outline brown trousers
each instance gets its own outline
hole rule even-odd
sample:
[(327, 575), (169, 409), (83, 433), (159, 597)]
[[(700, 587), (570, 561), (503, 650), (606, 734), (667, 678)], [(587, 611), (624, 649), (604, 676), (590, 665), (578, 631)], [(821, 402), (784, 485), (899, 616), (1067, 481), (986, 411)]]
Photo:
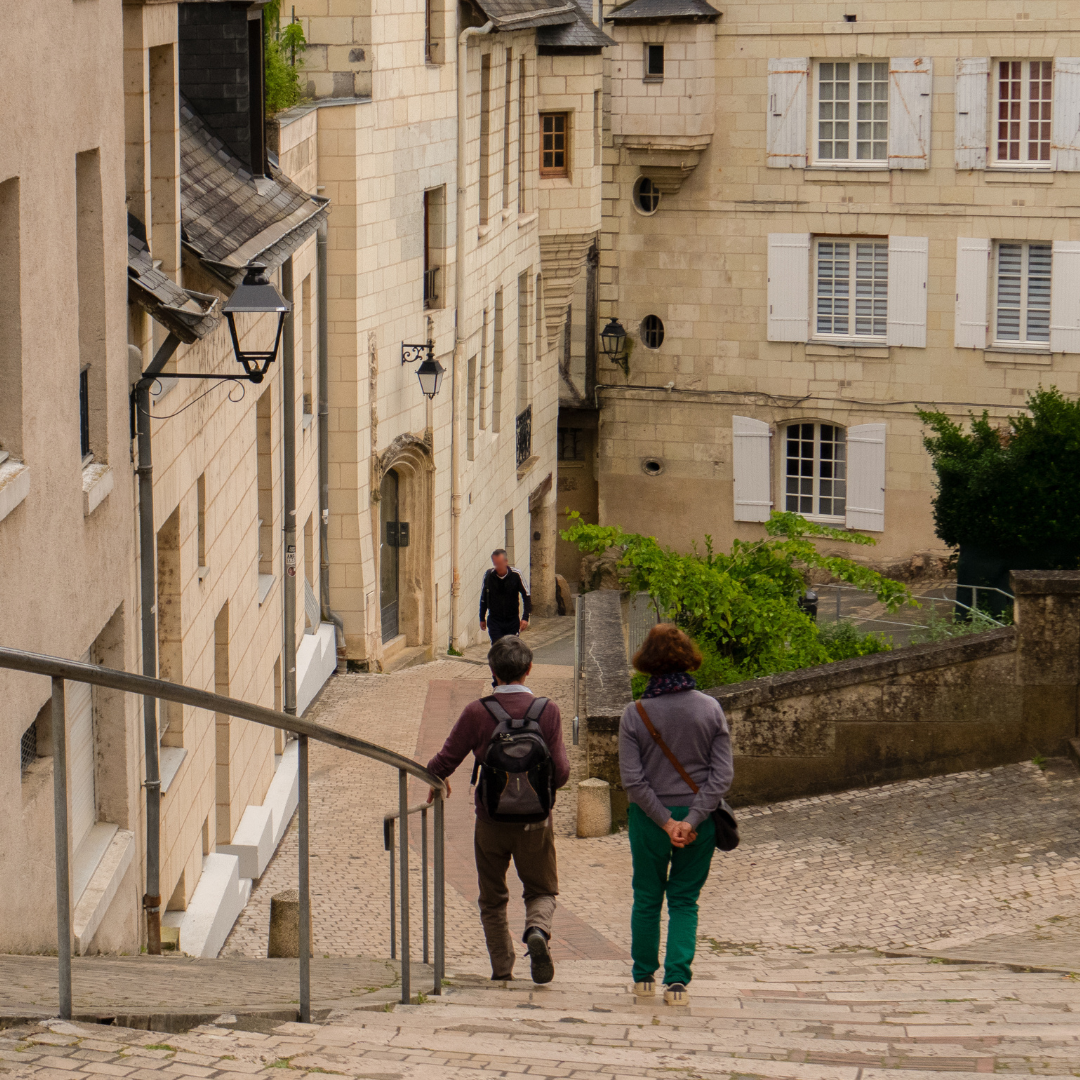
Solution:
[(524, 825), (486, 821), (477, 816), (474, 837), (474, 846), (479, 888), (479, 908), (494, 978), (510, 978), (516, 957), (515, 944), (509, 929), (507, 914), (509, 894), (506, 878), (511, 858), (523, 887), (523, 898), (526, 906), (525, 929), (537, 927), (550, 936), (558, 889), (556, 854), (551, 822)]

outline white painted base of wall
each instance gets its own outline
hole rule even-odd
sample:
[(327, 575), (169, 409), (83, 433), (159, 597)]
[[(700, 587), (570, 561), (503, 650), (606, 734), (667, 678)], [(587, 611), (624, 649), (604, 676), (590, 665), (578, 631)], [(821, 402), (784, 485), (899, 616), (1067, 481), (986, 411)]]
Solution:
[(272, 809), (272, 840), (274, 851), (280, 842), (298, 804), (298, 743), (294, 740), (286, 745), (283, 754), (278, 760), (275, 774), (267, 793), (263, 806)]
[(77, 955), (85, 955), (115, 896), (122, 880), (135, 855), (135, 839), (133, 831), (119, 829), (114, 825), (94, 826), (108, 831), (108, 841), (76, 903), (73, 913), (74, 948)]
[(179, 948), (184, 954), (196, 957), (215, 958), (222, 947), (234, 923), (250, 897), (252, 883), (249, 878), (241, 878), (239, 874), (239, 859), (234, 855), (214, 853), (204, 857), (201, 877), (185, 911), (165, 912), (162, 917), (162, 924), (179, 928)]
[(218, 844), (216, 849), (219, 854), (234, 855), (239, 859), (239, 873), (241, 877), (255, 879), (261, 876), (274, 851), (272, 809), (265, 804), (260, 806), (248, 805), (243, 815), (230, 844)]
[(335, 628), (332, 623), (322, 622), (315, 634), (304, 634), (297, 648), (296, 663), (297, 715), (302, 716), (320, 689), (336, 669), (337, 663)]

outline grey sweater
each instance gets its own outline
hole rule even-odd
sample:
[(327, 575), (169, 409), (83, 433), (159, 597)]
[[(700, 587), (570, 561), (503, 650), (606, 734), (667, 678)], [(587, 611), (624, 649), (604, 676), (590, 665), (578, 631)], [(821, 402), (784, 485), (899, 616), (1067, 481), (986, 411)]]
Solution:
[(696, 689), (644, 699), (642, 703), (652, 723), (700, 790), (694, 795), (650, 735), (639, 715), (635, 703), (626, 706), (620, 723), (619, 748), (621, 780), (630, 800), (636, 804), (657, 824), (663, 826), (671, 816), (666, 807), (691, 806), (686, 821), (696, 828), (711, 814), (730, 787), (733, 777), (733, 764), (730, 734), (722, 708), (715, 699)]

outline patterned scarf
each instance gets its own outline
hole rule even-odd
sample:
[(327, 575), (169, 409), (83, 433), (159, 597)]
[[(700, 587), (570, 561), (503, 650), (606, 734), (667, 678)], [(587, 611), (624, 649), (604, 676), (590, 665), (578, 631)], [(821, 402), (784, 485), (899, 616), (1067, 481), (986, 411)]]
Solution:
[(693, 676), (685, 672), (679, 672), (650, 677), (648, 684), (642, 695), (643, 699), (696, 689), (696, 681)]

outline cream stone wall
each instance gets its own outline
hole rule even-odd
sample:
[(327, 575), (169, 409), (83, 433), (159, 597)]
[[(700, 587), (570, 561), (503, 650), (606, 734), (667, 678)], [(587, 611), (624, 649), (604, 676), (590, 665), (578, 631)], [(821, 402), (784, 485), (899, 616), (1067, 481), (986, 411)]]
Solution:
[[(605, 239), (601, 270), (601, 315), (617, 315), (633, 337), (629, 380), (605, 370), (600, 441), (600, 520), (651, 533), (683, 548), (707, 532), (724, 547), (736, 536), (761, 535), (759, 526), (732, 520), (732, 415), (746, 415), (772, 424), (773, 507), (782, 508), (780, 426), (795, 421), (886, 424), (885, 525), (871, 558), (892, 563), (921, 551), (942, 549), (929, 515), (934, 480), (914, 408), (934, 402), (958, 419), (985, 407), (997, 418), (1021, 408), (1027, 393), (1042, 384), (1077, 394), (1080, 354), (961, 348), (954, 346), (958, 238), (1077, 240), (1080, 230), (1075, 213), (1080, 174), (1062, 171), (957, 170), (954, 155), (955, 74), (958, 57), (1064, 57), (1080, 52), (1080, 30), (1066, 6), (1052, 3), (1021, 17), (1012, 8), (966, 0), (928, 15), (924, 5), (900, 3), (880, 12), (855, 6), (856, 23), (841, 22), (841, 9), (822, 4), (762, 5), (732, 9), (713, 27), (716, 64), (715, 138), (677, 192), (664, 194), (656, 214), (645, 216), (632, 204), (632, 186), (642, 171), (619, 127), (639, 106), (630, 71), (620, 88), (618, 57), (635, 56), (639, 40), (665, 28), (607, 28), (623, 44), (613, 58), (612, 143), (605, 156)], [(768, 168), (765, 157), (769, 57), (820, 59), (926, 57), (933, 61), (929, 169)], [(842, 346), (828, 341), (767, 341), (768, 235), (773, 233), (928, 238), (925, 346)], [(666, 336), (658, 351), (644, 348), (638, 327), (648, 314), (661, 316)], [(640, 470), (645, 455), (663, 459), (663, 473), (647, 477)], [(806, 119), (809, 126), (814, 97), (811, 83)]]
[[(134, 484), (128, 438), (126, 326), (126, 251), (121, 9), (118, 5), (73, 4), (66, 0), (47, 0), (5, 13), (5, 71), (11, 85), (25, 90), (9, 96), (0, 161), (0, 458), (0, 566), (0, 644), (78, 660), (90, 651), (92, 660), (121, 667), (133, 665), (138, 622), (131, 603), (133, 589), (131, 531)], [(24, 774), (20, 768), (20, 739), (50, 699), (49, 679), (3, 670), (0, 674), (0, 809), (6, 825), (0, 860), (0, 951), (44, 951), (56, 948), (52, 757), (48, 708), (42, 716), (37, 757)], [(96, 817), (141, 836), (137, 702), (104, 692), (93, 699), (99, 748), (95, 759)], [(92, 464), (84, 470), (79, 449), (79, 371), (90, 364)], [(138, 882), (128, 876), (114, 902), (115, 925), (130, 927), (123, 946), (135, 949), (134, 917), (139, 903)], [(87, 515), (84, 490), (94, 479), (113, 488)]]

